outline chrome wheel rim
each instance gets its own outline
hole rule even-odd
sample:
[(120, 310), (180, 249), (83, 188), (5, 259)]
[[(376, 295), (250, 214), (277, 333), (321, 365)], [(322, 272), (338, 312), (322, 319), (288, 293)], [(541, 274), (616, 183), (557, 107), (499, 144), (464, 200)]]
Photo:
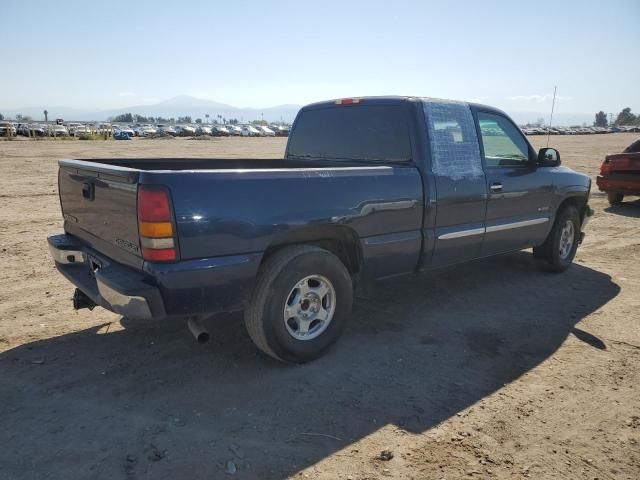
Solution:
[(288, 332), (294, 339), (303, 341), (312, 340), (322, 334), (330, 324), (335, 312), (336, 298), (334, 287), (326, 277), (315, 274), (306, 277), (299, 281), (291, 290), (286, 299), (283, 313), (285, 326)]
[(572, 250), (574, 242), (575, 235), (575, 231), (573, 221), (567, 220), (564, 225), (561, 231), (559, 246), (559, 257), (564, 260), (569, 256)]

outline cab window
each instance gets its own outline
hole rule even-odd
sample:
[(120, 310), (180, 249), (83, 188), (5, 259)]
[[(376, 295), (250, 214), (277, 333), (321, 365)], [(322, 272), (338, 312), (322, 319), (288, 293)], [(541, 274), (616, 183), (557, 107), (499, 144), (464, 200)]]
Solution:
[(411, 159), (411, 147), (407, 119), (404, 109), (397, 105), (366, 105), (334, 106), (322, 108), (303, 109), (296, 120), (288, 145), (288, 156), (293, 157), (353, 161), (363, 160), (370, 161), (407, 161)]
[(488, 168), (505, 167), (527, 167), (529, 160), (529, 149), (527, 143), (519, 129), (503, 116), (482, 112), (477, 112), (478, 120), (484, 152), (485, 164)]

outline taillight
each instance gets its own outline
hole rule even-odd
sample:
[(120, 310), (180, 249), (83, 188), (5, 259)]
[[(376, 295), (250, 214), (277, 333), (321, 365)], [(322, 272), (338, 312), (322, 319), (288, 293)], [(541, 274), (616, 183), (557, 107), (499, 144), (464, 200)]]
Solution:
[(602, 163), (600, 173), (604, 176), (609, 175), (611, 172), (611, 163), (609, 158), (605, 158), (604, 162)]
[(168, 191), (160, 187), (144, 186), (140, 185), (138, 191), (138, 226), (142, 250), (142, 255), (145, 260), (160, 262), (165, 261), (173, 261), (177, 259), (177, 254), (175, 236), (172, 220), (171, 206)]

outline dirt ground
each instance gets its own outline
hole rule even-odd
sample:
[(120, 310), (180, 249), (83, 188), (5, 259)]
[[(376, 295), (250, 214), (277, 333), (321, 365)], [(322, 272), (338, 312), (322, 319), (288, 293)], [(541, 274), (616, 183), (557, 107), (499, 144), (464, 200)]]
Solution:
[[(324, 358), (305, 366), (283, 366), (256, 351), (244, 330), (240, 315), (220, 315), (207, 322), (214, 339), (204, 347), (195, 343), (183, 322), (130, 322), (101, 309), (77, 312), (71, 308), (72, 286), (56, 272), (45, 245), (46, 234), (62, 231), (55, 175), (59, 158), (122, 156), (229, 156), (280, 157), (286, 140), (231, 138), (210, 140), (50, 141), (0, 141), (0, 479), (150, 478), (155, 479), (382, 479), (481, 478), (638, 479), (640, 473), (640, 201), (632, 200), (612, 209), (594, 186), (590, 204), (596, 212), (574, 266), (562, 275), (548, 274), (524, 252), (382, 284), (372, 300), (359, 300), (343, 338)], [(624, 149), (638, 134), (551, 137), (551, 145), (560, 149), (563, 163), (595, 178), (603, 155)], [(384, 449), (393, 452), (390, 461), (377, 458)], [(536, 146), (544, 145), (544, 137), (531, 137)]]

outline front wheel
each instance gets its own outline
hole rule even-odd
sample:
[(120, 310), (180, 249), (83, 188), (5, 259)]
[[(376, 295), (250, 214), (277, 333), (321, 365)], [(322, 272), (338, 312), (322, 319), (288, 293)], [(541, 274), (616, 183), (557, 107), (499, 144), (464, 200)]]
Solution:
[(610, 205), (615, 205), (619, 204), (623, 201), (624, 195), (620, 193), (614, 192), (609, 192), (607, 193), (608, 199), (608, 201)]
[(353, 296), (351, 277), (343, 263), (329, 251), (314, 246), (300, 245), (285, 248), (270, 256), (261, 267), (251, 301), (245, 312), (245, 325), (250, 336), (258, 348), (270, 356), (285, 362), (302, 363), (320, 356), (337, 340), (351, 311)]
[(558, 214), (552, 229), (544, 243), (540, 246), (534, 248), (534, 255), (538, 258), (545, 260), (549, 265), (551, 271), (558, 272), (566, 270), (572, 263), (578, 247), (580, 238), (580, 217), (576, 208), (571, 205), (562, 209)]

